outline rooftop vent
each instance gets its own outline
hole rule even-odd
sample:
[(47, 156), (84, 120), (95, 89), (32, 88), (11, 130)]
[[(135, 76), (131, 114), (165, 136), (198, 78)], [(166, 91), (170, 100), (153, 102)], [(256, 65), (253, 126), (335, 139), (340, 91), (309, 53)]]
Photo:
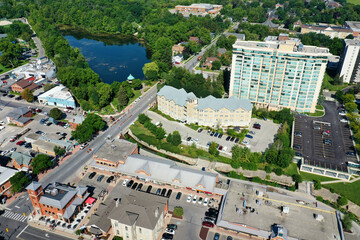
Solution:
[(59, 189), (56, 188), (52, 189), (50, 194), (53, 196), (56, 196), (58, 194), (58, 190)]

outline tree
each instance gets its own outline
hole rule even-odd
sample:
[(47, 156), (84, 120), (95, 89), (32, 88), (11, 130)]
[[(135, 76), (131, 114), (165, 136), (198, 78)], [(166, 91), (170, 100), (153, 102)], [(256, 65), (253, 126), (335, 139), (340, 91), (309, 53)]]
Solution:
[(65, 149), (58, 146), (54, 146), (54, 153), (58, 156), (63, 156), (65, 154), (66, 150)]
[(182, 217), (184, 213), (183, 208), (179, 206), (175, 207), (174, 208), (173, 215), (176, 217)]
[(337, 201), (337, 202), (339, 206), (343, 206), (348, 204), (348, 199), (346, 197), (342, 196), (338, 198)]
[(162, 127), (158, 127), (156, 130), (156, 132), (155, 137), (160, 140), (164, 138), (166, 133), (166, 132)]
[(349, 112), (351, 113), (356, 111), (357, 109), (357, 104), (353, 102), (347, 102), (349, 103), (345, 103), (345, 109)]
[(266, 173), (271, 173), (272, 171), (272, 170), (271, 166), (267, 165), (266, 165), (264, 170), (265, 170)]
[(150, 121), (150, 118), (143, 113), (142, 113), (138, 115), (138, 121), (142, 124), (146, 124), (144, 123)]
[(28, 89), (25, 89), (21, 94), (22, 98), (28, 102), (33, 102), (34, 100), (34, 96), (32, 92)]
[(50, 156), (43, 154), (38, 154), (33, 160), (31, 164), (33, 171), (34, 174), (38, 174), (43, 172), (49, 168), (53, 166), (52, 156), (51, 158)]
[(129, 101), (127, 94), (123, 87), (124, 86), (120, 86), (118, 94), (118, 99), (119, 105), (121, 109), (126, 106), (127, 106), (127, 105)]
[(292, 177), (293, 181), (297, 183), (301, 183), (303, 181), (301, 175), (297, 174), (294, 174)]
[(219, 151), (217, 149), (217, 143), (215, 142), (211, 142), (209, 148), (209, 150), (208, 150), (210, 154), (214, 156), (218, 156), (219, 155)]
[(355, 96), (352, 94), (346, 94), (342, 96), (342, 99), (345, 104), (348, 103), (354, 102), (355, 100)]
[(281, 176), (284, 172), (282, 168), (276, 168), (273, 170), (274, 172), (277, 176)]
[(180, 133), (178, 131), (174, 131), (172, 135), (171, 144), (174, 144), (172, 145), (177, 146), (181, 144), (182, 142)]
[(82, 124), (79, 125), (75, 130), (71, 132), (73, 138), (75, 138), (79, 143), (83, 143), (87, 141), (98, 131), (104, 128), (106, 125), (105, 121), (103, 121), (101, 117), (95, 114), (91, 113), (86, 116), (86, 117)]
[(214, 61), (212, 64), (212, 70), (219, 70), (221, 66), (221, 62), (219, 61)]
[(142, 81), (139, 79), (136, 79), (132, 80), (132, 85), (133, 89), (138, 90), (142, 88)]
[(343, 91), (340, 90), (336, 91), (335, 96), (335, 97), (338, 101), (342, 101), (342, 99), (344, 95)]
[(27, 186), (31, 181), (29, 176), (24, 172), (22, 171), (20, 171), (15, 174), (9, 179), (12, 186), (11, 188), (11, 192), (13, 193), (22, 192), (23, 188)]
[(143, 68), (143, 72), (147, 80), (157, 80), (159, 71), (159, 68), (155, 61), (150, 63), (146, 63)]
[(350, 230), (351, 232), (352, 224), (352, 220), (349, 214), (344, 214), (344, 216), (342, 220), (342, 224), (344, 228), (344, 230), (349, 232)]
[(63, 114), (63, 113), (60, 109), (56, 108), (52, 108), (50, 111), (49, 116), (55, 119), (56, 120), (58, 120), (62, 118)]
[(322, 187), (321, 182), (318, 180), (314, 180), (314, 189), (316, 190), (320, 190)]

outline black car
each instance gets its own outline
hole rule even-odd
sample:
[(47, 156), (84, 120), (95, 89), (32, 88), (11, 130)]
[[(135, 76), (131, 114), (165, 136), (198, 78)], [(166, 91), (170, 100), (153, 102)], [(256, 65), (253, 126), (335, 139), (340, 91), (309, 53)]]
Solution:
[(169, 198), (171, 196), (172, 192), (171, 188), (170, 190), (168, 190), (166, 197)]
[(176, 200), (180, 200), (182, 193), (180, 192), (178, 192), (176, 196)]
[(163, 239), (169, 240), (167, 239), (172, 240), (173, 239), (173, 235), (168, 233), (164, 233), (162, 236), (162, 240)]
[(95, 177), (96, 173), (97, 172), (93, 172), (89, 175), (89, 179), (91, 179)]
[(100, 175), (97, 179), (98, 182), (101, 182), (104, 177), (104, 175)]
[(127, 187), (131, 187), (131, 186), (134, 182), (134, 180), (130, 180), (127, 184)]
[(29, 143), (26, 143), (24, 147), (27, 148), (31, 148), (32, 147), (31, 143), (27, 142)]
[(210, 136), (212, 136), (216, 133), (214, 132), (212, 132), (211, 131)]
[(219, 139), (221, 139), (223, 135), (221, 132), (218, 136)]
[(109, 183), (114, 180), (114, 176), (110, 176), (107, 180), (107, 183)]
[(191, 137), (189, 137), (185, 140), (190, 141), (191, 141)]
[(200, 128), (198, 129), (198, 133), (200, 133), (204, 130), (201, 128)]
[(149, 185), (146, 191), (148, 193), (150, 193), (152, 188), (152, 187), (153, 186)]
[(208, 211), (213, 213), (217, 213), (218, 211), (214, 208), (209, 208)]
[(226, 136), (228, 137), (224, 140), (229, 141), (231, 137), (230, 136)]
[(162, 188), (161, 195), (161, 196), (165, 196), (166, 190), (166, 188), (164, 188), (163, 190)]
[(302, 157), (302, 154), (297, 152), (295, 152), (295, 156)]
[(217, 214), (213, 212), (205, 212), (205, 216), (207, 217), (214, 218), (215, 219)]
[(233, 240), (233, 237), (229, 236), (228, 235), (227, 240)]
[(138, 185), (139, 184), (135, 182), (131, 188), (131, 189), (135, 190), (133, 189), (137, 189), (136, 188)]
[(19, 96), (14, 99), (18, 101), (21, 100), (23, 99), (21, 98), (23, 97)]
[(236, 138), (235, 141), (235, 143), (238, 143), (240, 139), (238, 138)]
[(235, 139), (235, 137), (231, 137), (230, 141), (233, 142)]
[(8, 95), (7, 96), (7, 97), (12, 98), (15, 96), (11, 94), (10, 94)]
[(156, 195), (160, 195), (161, 191), (161, 188), (158, 188), (156, 192)]
[(177, 225), (175, 224), (168, 224), (167, 227), (168, 229), (177, 230)]
[(346, 154), (350, 156), (355, 156), (355, 153), (353, 152), (347, 152)]
[(141, 189), (143, 185), (143, 183), (140, 183), (136, 189), (137, 191), (141, 190)]
[(302, 146), (300, 145), (294, 145), (293, 147), (296, 149), (302, 149)]
[(4, 96), (4, 97), (8, 95), (7, 93), (3, 93), (2, 96)]

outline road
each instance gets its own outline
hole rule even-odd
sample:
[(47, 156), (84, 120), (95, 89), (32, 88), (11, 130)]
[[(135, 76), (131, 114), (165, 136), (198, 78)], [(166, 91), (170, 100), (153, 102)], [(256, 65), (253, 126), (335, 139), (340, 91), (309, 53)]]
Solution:
[[(103, 145), (107, 136), (115, 137), (116, 136), (133, 122), (136, 120), (138, 115), (143, 112), (149, 107), (150, 103), (154, 102), (156, 98), (157, 88), (155, 87), (146, 92), (144, 96), (128, 111), (121, 121), (111, 126), (97, 137), (89, 144), (89, 148), (95, 149), (92, 151), (95, 152)], [(91, 161), (92, 152), (88, 153), (85, 151), (78, 151), (65, 162), (61, 165), (57, 167), (43, 178), (40, 181), (43, 187), (50, 183), (54, 182), (54, 181), (66, 183), (72, 180), (78, 171), (82, 170), (84, 165)], [(14, 213), (21, 214), (25, 213), (27, 215), (31, 212), (32, 206), (27, 194), (23, 194), (22, 196), (7, 206), (6, 210)], [(0, 231), (4, 231), (4, 225), (14, 226), (14, 236), (11, 236), (11, 239), (22, 231), (26, 224), (18, 221), (17, 220), (19, 228), (15, 224), (11, 223), (11, 219), (0, 216), (0, 223), (1, 221)]]
[(44, 57), (45, 55), (45, 51), (40, 40), (37, 36), (33, 37), (32, 38), (38, 50), (38, 58)]

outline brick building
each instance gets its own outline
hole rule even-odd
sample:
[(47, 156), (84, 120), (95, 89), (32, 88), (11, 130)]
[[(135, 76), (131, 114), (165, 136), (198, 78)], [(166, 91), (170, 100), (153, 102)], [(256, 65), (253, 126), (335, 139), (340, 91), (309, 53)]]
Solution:
[(12, 91), (17, 92), (23, 93), (22, 92), (26, 89), (30, 89), (28, 90), (32, 91), (38, 88), (39, 86), (32, 81), (27, 80), (29, 79), (24, 79), (14, 83), (11, 87)]
[(29, 156), (29, 155), (18, 152), (17, 153), (16, 151), (11, 154), (11, 158), (13, 165), (16, 169), (23, 169), (25, 170), (30, 169), (31, 162), (33, 158), (34, 157)]
[(10, 178), (18, 172), (18, 171), (13, 169), (1, 166), (0, 167), (0, 198), (2, 198), (4, 196), (8, 198), (8, 197), (12, 196), (12, 194), (10, 190), (11, 187)]
[(76, 115), (78, 116), (75, 116), (71, 119), (70, 119), (68, 123), (69, 123), (71, 129), (76, 129), (78, 125), (79, 126), (85, 119), (85, 117), (81, 115)]
[(35, 214), (37, 214), (55, 219), (61, 220), (69, 222), (78, 213), (85, 204), (85, 200), (89, 197), (90, 194), (87, 187), (81, 186), (74, 187), (54, 182), (54, 183), (47, 185), (44, 190), (40, 183), (34, 181), (26, 187), (26, 191), (27, 190), (34, 209)]
[(16, 108), (6, 116), (8, 123), (14, 124), (18, 126), (22, 127), (29, 123), (32, 119), (31, 118), (34, 114), (33, 115), (32, 111), (25, 107), (20, 107), (22, 108)]

